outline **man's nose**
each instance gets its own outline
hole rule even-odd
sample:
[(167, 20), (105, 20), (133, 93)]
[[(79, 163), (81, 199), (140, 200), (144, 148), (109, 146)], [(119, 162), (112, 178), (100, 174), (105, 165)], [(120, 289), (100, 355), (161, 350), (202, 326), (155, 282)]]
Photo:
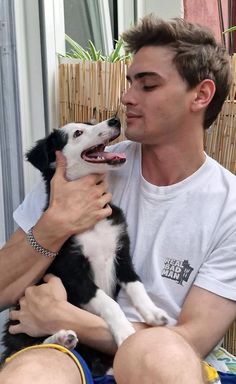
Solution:
[(137, 104), (136, 97), (135, 99), (134, 90), (133, 91), (132, 87), (131, 85), (123, 95), (122, 94), (121, 101), (125, 106), (129, 104)]

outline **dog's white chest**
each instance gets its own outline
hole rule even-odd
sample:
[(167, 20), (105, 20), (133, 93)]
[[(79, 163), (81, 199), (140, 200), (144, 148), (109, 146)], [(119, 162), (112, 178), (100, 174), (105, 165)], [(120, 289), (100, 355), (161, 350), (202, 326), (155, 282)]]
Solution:
[(77, 236), (76, 237), (79, 243), (83, 248), (83, 253), (85, 257), (87, 257), (91, 264), (94, 273), (96, 285), (102, 289), (110, 296), (112, 293), (115, 281), (114, 279), (115, 275), (114, 265), (115, 261), (116, 251), (118, 240), (121, 230), (121, 226), (115, 225), (111, 225), (111, 222), (108, 220), (103, 220), (98, 222), (94, 228), (84, 233)]

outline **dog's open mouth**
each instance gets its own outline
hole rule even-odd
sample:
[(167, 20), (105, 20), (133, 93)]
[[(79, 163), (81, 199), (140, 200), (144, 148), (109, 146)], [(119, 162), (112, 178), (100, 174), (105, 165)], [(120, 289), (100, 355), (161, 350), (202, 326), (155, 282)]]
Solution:
[(115, 140), (119, 135), (120, 134), (115, 134), (115, 135), (104, 143), (102, 143), (96, 146), (93, 146), (83, 151), (81, 155), (82, 159), (88, 162), (95, 163), (105, 163), (111, 165), (118, 165), (122, 164), (126, 161), (126, 157), (124, 153), (117, 153), (107, 152), (105, 151), (105, 147), (111, 142)]
[(99, 144), (101, 145), (91, 147), (84, 151), (83, 151), (81, 156), (85, 161), (95, 163), (106, 163), (110, 165), (118, 165), (123, 163), (126, 161), (126, 157), (124, 153), (118, 153), (106, 152), (105, 149), (105, 145), (103, 144)]

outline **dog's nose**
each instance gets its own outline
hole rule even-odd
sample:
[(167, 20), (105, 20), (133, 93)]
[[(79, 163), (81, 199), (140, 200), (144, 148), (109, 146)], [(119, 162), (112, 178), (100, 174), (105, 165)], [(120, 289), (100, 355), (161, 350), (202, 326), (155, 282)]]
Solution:
[(108, 125), (114, 127), (120, 128), (121, 126), (120, 119), (118, 117), (114, 117), (109, 120), (108, 121)]

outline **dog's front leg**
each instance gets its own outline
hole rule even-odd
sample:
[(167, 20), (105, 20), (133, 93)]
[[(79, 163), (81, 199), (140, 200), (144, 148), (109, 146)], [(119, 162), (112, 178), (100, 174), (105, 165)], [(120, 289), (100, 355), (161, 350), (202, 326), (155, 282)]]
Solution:
[(131, 257), (130, 258), (129, 244), (129, 240), (128, 235), (125, 231), (120, 239), (120, 243), (124, 245), (118, 249), (116, 261), (116, 275), (120, 285), (125, 291), (134, 306), (137, 310), (142, 316), (144, 320), (147, 324), (152, 326), (159, 325), (163, 325), (170, 324), (171, 322), (170, 318), (166, 312), (160, 308), (156, 306), (149, 296), (144, 286), (136, 272), (135, 272)]
[(75, 348), (78, 342), (78, 340), (77, 336), (75, 332), (71, 330), (63, 330), (63, 329), (50, 336), (44, 340), (43, 344), (58, 344), (65, 347), (69, 349), (71, 349)]
[(134, 306), (142, 316), (147, 324), (152, 326), (159, 325), (163, 325), (170, 324), (171, 322), (170, 318), (166, 312), (162, 309), (156, 306), (148, 295), (144, 286), (141, 281), (136, 281), (124, 283), (121, 283), (121, 286), (129, 297), (131, 301)]
[(120, 346), (123, 341), (129, 336), (135, 332), (133, 327), (126, 317), (118, 303), (116, 302), (103, 291), (101, 289), (97, 289), (96, 294), (87, 304), (83, 305), (83, 308), (101, 317), (105, 320), (109, 327), (118, 346)]

